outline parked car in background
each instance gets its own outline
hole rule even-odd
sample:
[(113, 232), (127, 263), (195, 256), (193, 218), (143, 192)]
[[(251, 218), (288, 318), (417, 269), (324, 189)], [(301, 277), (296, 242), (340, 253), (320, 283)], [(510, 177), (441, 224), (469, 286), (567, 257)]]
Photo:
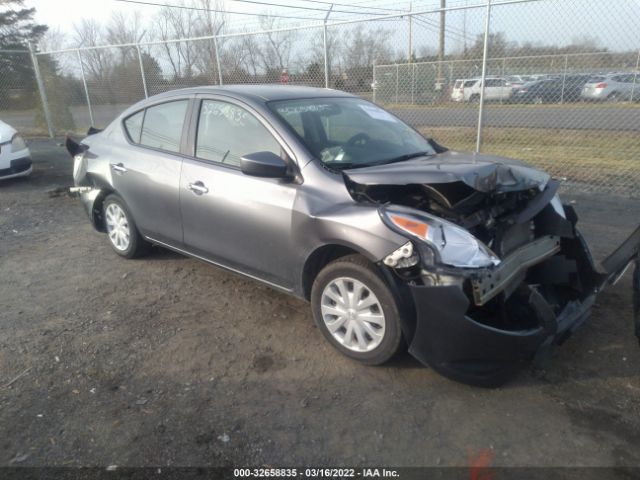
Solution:
[[(471, 79), (464, 79), (456, 80), (451, 96), (451, 100), (459, 102), (479, 102), (482, 88), (482, 82), (481, 78), (475, 78)], [(486, 101), (505, 101), (509, 99), (512, 93), (512, 89), (504, 78), (496, 77), (487, 77), (485, 81), (485, 88), (484, 97)]]
[(24, 140), (12, 126), (0, 121), (0, 180), (5, 179), (30, 175), (32, 171), (32, 162), (30, 152)]
[(470, 87), (477, 81), (472, 79), (456, 79), (451, 94), (451, 100), (458, 102), (462, 102), (465, 101), (464, 94), (464, 89), (465, 85)]
[(530, 76), (526, 75), (510, 75), (505, 77), (506, 84), (512, 88), (512, 89), (516, 89), (521, 87), (525, 84), (534, 80), (534, 78)]
[(615, 102), (619, 101), (640, 100), (640, 75), (632, 73), (613, 73), (601, 75), (592, 76), (584, 86), (582, 90), (581, 97), (586, 100), (609, 101)]
[(511, 98), (511, 102), (516, 103), (532, 103), (536, 104), (549, 103), (572, 102), (580, 100), (582, 90), (589, 77), (585, 75), (568, 75), (563, 78), (542, 80), (530, 82), (515, 90)]
[[(146, 252), (150, 244), (160, 245), (249, 277), (310, 302), (311, 312), (321, 334), (340, 352), (365, 364), (382, 364), (406, 345), (416, 359), (459, 381), (488, 386), (497, 385), (565, 339), (585, 320), (598, 292), (618, 277), (639, 253), (640, 228), (601, 265), (596, 265), (576, 226), (577, 217), (571, 206), (562, 204), (557, 194), (560, 183), (548, 174), (516, 160), (473, 153), (452, 152), (418, 132), (387, 111), (356, 96), (334, 90), (272, 85), (239, 85), (176, 90), (148, 98), (127, 109), (103, 131), (87, 136), (81, 143), (68, 138), (66, 144), (74, 160), (74, 181), (92, 225), (104, 233), (117, 255), (131, 259)], [(299, 338), (282, 323), (274, 333), (311, 346), (316, 338)]]

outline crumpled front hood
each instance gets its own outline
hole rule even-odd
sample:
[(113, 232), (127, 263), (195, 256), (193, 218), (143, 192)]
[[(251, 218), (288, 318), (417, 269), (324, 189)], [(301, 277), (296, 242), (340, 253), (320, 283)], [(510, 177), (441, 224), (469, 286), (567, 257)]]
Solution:
[(460, 181), (479, 192), (507, 192), (525, 190), (532, 188), (544, 189), (550, 178), (548, 174), (529, 166), (519, 161), (502, 157), (470, 153), (448, 151), (434, 156), (427, 156), (390, 164), (345, 170), (343, 174), (352, 182), (363, 185), (397, 185), (420, 184), (440, 184)]

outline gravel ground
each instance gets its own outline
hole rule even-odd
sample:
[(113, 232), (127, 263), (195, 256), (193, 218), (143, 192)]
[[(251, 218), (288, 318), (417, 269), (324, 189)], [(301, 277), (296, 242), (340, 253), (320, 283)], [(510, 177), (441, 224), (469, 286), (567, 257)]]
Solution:
[[(0, 465), (280, 465), (466, 465), (470, 456), (487, 451), (494, 465), (526, 465), (640, 466), (640, 350), (632, 328), (630, 273), (601, 297), (590, 321), (556, 352), (546, 370), (528, 370), (502, 389), (486, 390), (461, 385), (443, 378), (406, 355), (383, 367), (364, 367), (334, 352), (314, 327), (307, 304), (262, 285), (162, 249), (141, 260), (128, 261), (115, 256), (104, 237), (92, 230), (78, 201), (65, 195), (51, 196), (47, 191), (70, 184), (71, 162), (61, 147), (47, 141), (32, 141), (35, 170), (31, 178), (0, 182)], [(630, 233), (638, 221), (640, 202), (617, 198), (573, 196), (586, 235), (599, 259)]]

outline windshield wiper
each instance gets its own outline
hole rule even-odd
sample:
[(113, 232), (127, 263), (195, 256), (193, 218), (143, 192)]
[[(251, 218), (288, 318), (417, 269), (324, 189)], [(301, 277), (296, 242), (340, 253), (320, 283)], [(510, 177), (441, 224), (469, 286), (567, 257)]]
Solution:
[(367, 163), (358, 163), (338, 161), (325, 161), (324, 165), (336, 170), (363, 168), (374, 166), (383, 165), (404, 161), (414, 158), (424, 156), (431, 156), (435, 154), (431, 152), (416, 152), (407, 154), (377, 162)]
[(332, 168), (340, 169), (349, 168), (353, 166), (353, 163), (351, 162), (337, 161), (333, 160), (329, 160), (327, 161), (323, 161), (323, 164)]
[(414, 158), (425, 156), (430, 156), (435, 155), (431, 152), (416, 152), (407, 154), (371, 164), (368, 166), (379, 165), (384, 165), (404, 161)]

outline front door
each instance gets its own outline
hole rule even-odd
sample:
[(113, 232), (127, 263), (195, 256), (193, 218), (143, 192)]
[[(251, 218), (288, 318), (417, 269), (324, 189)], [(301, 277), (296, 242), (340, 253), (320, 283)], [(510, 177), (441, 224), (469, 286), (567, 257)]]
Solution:
[(288, 158), (281, 145), (267, 125), (252, 112), (237, 103), (205, 98), (201, 103), (196, 127), (195, 156), (191, 159), (184, 159), (180, 183), (180, 193), (185, 249), (217, 263), (286, 288), (292, 288), (296, 272), (291, 271), (292, 253), (291, 235), (293, 207), (298, 185), (287, 179), (261, 178), (244, 175), (240, 170), (240, 156), (251, 153), (269, 151)]

